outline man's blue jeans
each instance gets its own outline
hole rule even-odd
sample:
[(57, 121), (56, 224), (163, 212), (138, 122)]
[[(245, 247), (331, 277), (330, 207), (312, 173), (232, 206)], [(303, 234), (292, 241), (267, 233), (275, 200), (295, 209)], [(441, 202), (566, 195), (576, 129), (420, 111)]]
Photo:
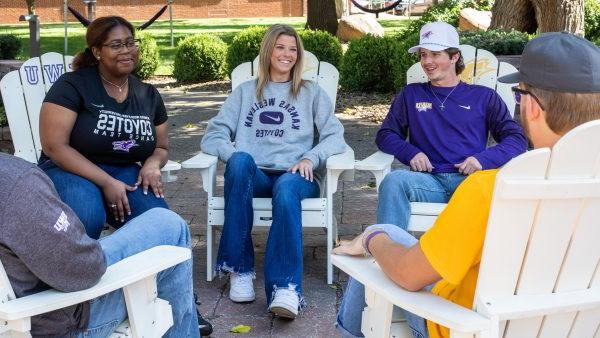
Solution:
[(457, 173), (440, 173), (434, 174), (404, 170), (395, 170), (386, 175), (379, 188), (377, 218), (377, 223), (382, 224), (394, 224), (406, 230), (408, 226), (411, 213), (410, 202), (417, 202), (447, 203), (458, 186), (467, 176)]
[[(191, 241), (189, 228), (185, 221), (172, 211), (161, 208), (156, 208), (146, 212), (129, 222), (112, 234), (99, 240), (105, 255), (106, 261), (109, 266), (135, 254), (159, 245), (170, 245), (191, 248)], [(173, 312), (173, 325), (164, 336), (176, 338), (185, 337), (199, 337), (198, 320), (193, 296), (192, 263), (191, 259), (158, 273), (157, 280), (158, 297), (169, 302)], [(118, 290), (92, 300), (90, 304), (90, 318), (88, 329), (78, 337), (108, 337), (127, 316), (125, 302), (122, 290)]]
[(251, 156), (243, 152), (235, 152), (228, 161), (226, 166), (224, 191), (225, 201), (225, 216), (223, 232), (220, 240), (217, 263), (217, 269), (222, 272), (229, 272), (254, 274), (254, 251), (251, 233), (253, 222), (252, 197), (272, 197), (272, 223), (267, 241), (264, 265), (265, 283), (265, 290), (269, 304), (272, 300), (273, 292), (276, 288), (295, 288), (303, 304), (302, 287), (303, 263), (302, 240), (301, 200), (305, 198), (319, 197), (319, 187), (316, 181), (310, 182), (296, 173), (266, 173), (259, 169)]
[[(115, 220), (112, 212), (105, 202), (101, 188), (87, 179), (59, 168), (50, 159), (39, 165), (52, 180), (60, 197), (76, 214), (85, 226), (87, 235), (94, 239), (98, 239), (106, 222), (117, 229), (124, 224), (119, 221)], [(153, 208), (169, 208), (164, 199), (155, 197), (150, 188), (148, 194), (144, 195), (141, 187), (132, 192), (126, 192), (132, 215), (125, 215), (125, 223)], [(129, 185), (133, 186), (137, 180), (140, 168), (137, 164), (127, 165), (115, 165), (95, 164), (112, 177)]]
[[(365, 288), (361, 283), (350, 277), (345, 291), (343, 297), (338, 313), (336, 326), (342, 337), (347, 338), (360, 337), (364, 337), (361, 330), (362, 312), (366, 305), (365, 300)], [(426, 323), (424, 319), (410, 312), (401, 309), (404, 316), (415, 338), (428, 338), (428, 333)], [(418, 242), (411, 234), (400, 228), (394, 227), (390, 227), (385, 229), (392, 240), (407, 247), (411, 247)], [(423, 288), (431, 292), (432, 285)]]

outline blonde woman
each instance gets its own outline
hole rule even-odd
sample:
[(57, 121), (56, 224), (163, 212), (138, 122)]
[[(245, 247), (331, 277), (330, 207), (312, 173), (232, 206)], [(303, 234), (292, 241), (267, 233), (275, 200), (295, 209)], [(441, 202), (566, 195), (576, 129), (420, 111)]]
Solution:
[[(275, 24), (267, 31), (261, 45), (258, 78), (239, 85), (224, 103), (219, 114), (210, 121), (201, 145), (203, 151), (217, 156), (227, 164), (225, 174), (225, 220), (217, 260), (217, 271), (230, 274), (230, 299), (235, 302), (249, 302), (255, 299), (253, 284), (254, 274), (254, 255), (251, 235), (253, 216), (252, 197), (272, 197), (273, 219), (267, 243), (264, 265), (265, 289), (270, 311), (280, 316), (293, 319), (304, 304), (302, 293), (303, 259), (302, 248), (301, 199), (319, 197), (319, 187), (313, 172), (323, 166), (327, 157), (345, 151), (343, 127), (334, 115), (332, 103), (325, 92), (315, 82), (301, 80), (304, 57), (302, 43), (296, 31), (287, 25)], [(319, 135), (318, 143), (314, 143), (315, 125)]]

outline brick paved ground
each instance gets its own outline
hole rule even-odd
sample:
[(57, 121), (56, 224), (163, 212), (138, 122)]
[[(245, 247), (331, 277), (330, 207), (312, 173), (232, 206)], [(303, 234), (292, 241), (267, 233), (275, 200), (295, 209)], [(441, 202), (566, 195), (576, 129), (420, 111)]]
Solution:
[[(224, 337), (237, 336), (228, 332), (234, 325), (243, 324), (252, 326), (252, 331), (242, 336), (251, 337), (337, 337), (333, 324), (346, 277), (336, 271), (334, 286), (326, 285), (326, 270), (325, 237), (323, 230), (304, 231), (304, 289), (308, 307), (294, 322), (275, 318), (267, 312), (263, 283), (262, 257), (266, 240), (266, 232), (257, 230), (254, 234), (257, 263), (257, 279), (255, 283), (257, 298), (254, 303), (241, 305), (233, 303), (228, 299), (227, 279), (218, 279), (206, 283), (206, 249), (205, 245), (206, 195), (201, 189), (201, 180), (198, 173), (191, 170), (181, 170), (178, 181), (168, 184), (167, 200), (172, 208), (189, 222), (194, 236), (195, 286), (201, 302), (201, 311), (215, 326), (213, 337)], [(182, 161), (199, 152), (199, 143), (208, 120), (216, 114), (226, 97), (226, 93), (183, 91), (179, 89), (161, 89), (170, 115), (171, 160)], [(334, 212), (338, 220), (340, 236), (348, 237), (358, 233), (366, 226), (375, 222), (376, 194), (373, 177), (367, 173), (357, 172), (353, 182), (342, 182), (335, 197)], [(345, 127), (346, 142), (354, 149), (357, 159), (362, 159), (377, 150), (373, 142), (378, 125), (341, 115), (340, 118)], [(219, 184), (222, 191), (222, 180)]]

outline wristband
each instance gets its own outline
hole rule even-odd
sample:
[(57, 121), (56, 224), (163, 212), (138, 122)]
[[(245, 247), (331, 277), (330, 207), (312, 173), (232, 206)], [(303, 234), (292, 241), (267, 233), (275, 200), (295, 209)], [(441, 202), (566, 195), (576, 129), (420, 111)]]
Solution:
[(367, 235), (367, 236), (363, 243), (363, 248), (368, 255), (372, 255), (369, 249), (369, 244), (372, 238), (379, 234), (388, 234), (383, 230), (376, 230)]

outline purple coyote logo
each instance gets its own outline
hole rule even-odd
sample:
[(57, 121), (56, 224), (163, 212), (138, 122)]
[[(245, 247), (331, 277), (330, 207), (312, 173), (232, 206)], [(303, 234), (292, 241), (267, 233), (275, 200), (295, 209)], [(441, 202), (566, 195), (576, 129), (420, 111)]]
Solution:
[(426, 39), (430, 38), (433, 33), (432, 31), (428, 31), (424, 33), (420, 36), (425, 39)]
[(129, 152), (130, 149), (136, 146), (138, 146), (138, 144), (136, 144), (136, 140), (127, 140), (123, 141), (116, 141), (112, 142), (113, 146), (113, 150), (117, 150), (122, 151)]

